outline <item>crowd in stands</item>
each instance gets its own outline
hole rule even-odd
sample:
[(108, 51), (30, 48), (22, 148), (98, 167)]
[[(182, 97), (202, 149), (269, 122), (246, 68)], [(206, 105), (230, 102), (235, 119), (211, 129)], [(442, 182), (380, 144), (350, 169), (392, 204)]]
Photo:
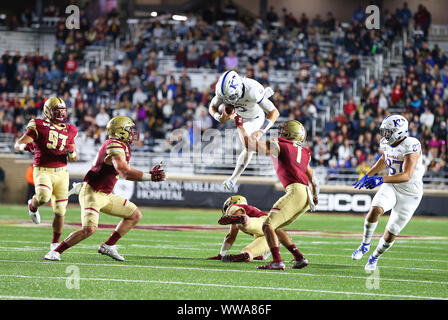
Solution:
[[(385, 12), (384, 26), (379, 30), (367, 30), (364, 26), (365, 13), (361, 8), (354, 13), (350, 24), (344, 28), (330, 11), (324, 19), (318, 15), (312, 19), (305, 14), (296, 18), (284, 8), (280, 14), (270, 7), (264, 19), (252, 19), (246, 16), (234, 24), (219, 24), (210, 20), (209, 16), (189, 15), (188, 20), (175, 24), (170, 24), (161, 19), (154, 19), (136, 28), (130, 42), (123, 42), (115, 54), (113, 65), (80, 71), (83, 60), (83, 49), (88, 45), (102, 45), (123, 35), (116, 13), (90, 21), (81, 10), (81, 30), (66, 30), (60, 22), (56, 27), (57, 48), (51, 57), (36, 53), (6, 52), (0, 59), (0, 131), (20, 135), (29, 119), (40, 114), (46, 90), (64, 98), (70, 111), (70, 121), (76, 124), (86, 137), (100, 143), (105, 136), (104, 128), (110, 118), (116, 115), (127, 115), (134, 118), (142, 135), (141, 150), (153, 150), (155, 139), (166, 139), (170, 130), (183, 128), (187, 136), (192, 133), (192, 121), (200, 121), (202, 129), (221, 126), (207, 114), (207, 106), (214, 94), (214, 83), (204, 90), (199, 90), (190, 79), (187, 68), (213, 69), (217, 74), (229, 69), (234, 69), (266, 86), (272, 86), (275, 91), (273, 101), (283, 118), (293, 118), (303, 122), (308, 130), (321, 109), (330, 104), (330, 94), (342, 92), (348, 94), (354, 78), (359, 75), (361, 69), (359, 56), (380, 54), (406, 29), (412, 36), (403, 53), (403, 73), (394, 78), (386, 71), (379, 80), (371, 79), (362, 90), (360, 97), (348, 98), (341, 114), (332, 114), (322, 133), (310, 138), (308, 144), (313, 153), (313, 164), (328, 167), (329, 176), (347, 168), (356, 168), (362, 174), (375, 161), (378, 154), (379, 124), (391, 109), (400, 110), (409, 121), (409, 133), (422, 141), (424, 159), (430, 175), (448, 169), (447, 159), (448, 70), (447, 55), (437, 47), (429, 48), (427, 40), (432, 15), (421, 5), (413, 15), (406, 4), (393, 13)], [(297, 75), (294, 82), (282, 90), (269, 82), (269, 73), (273, 70), (295, 70)], [(173, 56), (181, 75), (158, 74), (159, 56)], [(334, 45), (328, 52), (322, 50), (314, 37), (316, 33), (330, 35)], [(234, 18), (235, 11), (228, 8), (227, 14)], [(411, 20), (415, 28), (410, 30)], [(167, 150), (171, 141), (167, 140)]]

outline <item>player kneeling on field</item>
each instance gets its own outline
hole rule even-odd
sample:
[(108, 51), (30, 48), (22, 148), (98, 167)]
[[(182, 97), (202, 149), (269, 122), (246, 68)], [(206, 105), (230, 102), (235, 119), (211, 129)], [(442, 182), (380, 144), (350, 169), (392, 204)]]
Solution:
[[(222, 216), (217, 223), (224, 225), (230, 224), (229, 233), (225, 236), (219, 255), (207, 259), (220, 260), (224, 262), (246, 262), (254, 260), (264, 260), (270, 255), (270, 251), (261, 228), (264, 221), (267, 215), (266, 213), (252, 206), (248, 205), (245, 197), (239, 195), (235, 195), (225, 200), (222, 209)], [(225, 255), (232, 246), (240, 230), (245, 233), (252, 236), (256, 239), (243, 249), (240, 254), (234, 255)]]
[[(265, 260), (270, 254), (270, 249), (263, 231), (263, 226), (266, 221), (268, 214), (254, 207), (247, 204), (246, 198), (238, 195), (229, 198), (225, 201), (222, 209), (223, 215), (218, 222), (223, 225), (232, 224), (229, 233), (224, 240), (219, 256), (208, 258), (212, 259), (220, 257), (223, 262), (248, 262), (254, 260)], [(287, 233), (283, 229), (278, 229), (277, 234), (280, 242), (291, 252), (294, 257), (295, 261), (293, 268), (300, 269), (309, 265), (308, 261), (296, 247)], [(255, 237), (254, 241), (243, 249), (241, 253), (236, 255), (224, 255), (231, 247), (239, 230)]]
[(60, 254), (93, 234), (97, 230), (100, 212), (123, 218), (109, 238), (99, 247), (98, 252), (109, 256), (116, 260), (124, 261), (123, 257), (118, 254), (115, 243), (141, 220), (142, 214), (135, 204), (120, 196), (112, 194), (118, 175), (127, 180), (136, 181), (165, 181), (165, 173), (160, 163), (147, 173), (131, 168), (129, 164), (131, 155), (130, 146), (134, 140), (139, 137), (135, 129), (135, 125), (130, 118), (123, 116), (118, 116), (111, 119), (107, 125), (108, 139), (104, 142), (97, 155), (93, 166), (86, 175), (79, 192), (79, 200), (81, 208), (82, 229), (71, 233), (59, 246), (45, 255), (45, 260), (60, 260)]

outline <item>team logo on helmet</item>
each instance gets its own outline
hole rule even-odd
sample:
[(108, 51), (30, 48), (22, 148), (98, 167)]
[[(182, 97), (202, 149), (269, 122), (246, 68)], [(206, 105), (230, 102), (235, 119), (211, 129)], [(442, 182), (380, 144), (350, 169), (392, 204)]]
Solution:
[(235, 105), (237, 101), (241, 98), (243, 90), (243, 83), (241, 78), (235, 71), (229, 70), (222, 75), (219, 79), (216, 86), (216, 94), (226, 103)]

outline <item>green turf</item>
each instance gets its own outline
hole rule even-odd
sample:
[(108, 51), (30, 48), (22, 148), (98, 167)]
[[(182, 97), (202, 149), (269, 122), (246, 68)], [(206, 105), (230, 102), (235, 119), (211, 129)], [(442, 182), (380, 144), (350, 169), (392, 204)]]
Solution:
[[(261, 262), (239, 263), (225, 263), (203, 259), (218, 254), (226, 230), (210, 231), (181, 231), (133, 230), (119, 241), (119, 252), (126, 257), (126, 262), (117, 262), (96, 253), (97, 246), (108, 237), (112, 229), (100, 229), (90, 238), (65, 252), (61, 262), (47, 262), (42, 259), (48, 249), (51, 233), (49, 225), (37, 226), (30, 223), (11, 223), (11, 220), (27, 220), (28, 216), (24, 206), (1, 206), (0, 211), (0, 299), (31, 297), (42, 298), (89, 299), (264, 299), (411, 299), (448, 298), (448, 219), (413, 218), (401, 235), (445, 237), (445, 239), (424, 239), (402, 238), (397, 240), (394, 246), (379, 262), (379, 281), (375, 281), (364, 270), (365, 259), (353, 262), (349, 256), (359, 243), (363, 225), (363, 216), (306, 214), (286, 229), (328, 231), (331, 236), (320, 234), (313, 236), (292, 235), (293, 240), (310, 261), (310, 265), (303, 270), (269, 271), (260, 271), (255, 268)], [(163, 224), (172, 225), (217, 225), (218, 212), (203, 210), (159, 210), (144, 210), (141, 225)], [(80, 278), (79, 289), (68, 289), (70, 271), (74, 266), (78, 267)], [(240, 234), (230, 253), (237, 253), (252, 240), (248, 235)], [(67, 221), (80, 222), (79, 209), (74, 207), (67, 211)], [(43, 222), (51, 222), (52, 216), (49, 208), (40, 208)], [(118, 218), (101, 215), (101, 223), (118, 223)], [(288, 267), (293, 256), (282, 247), (281, 252)], [(376, 233), (383, 232), (388, 217), (382, 217)], [(72, 226), (64, 230), (63, 237), (67, 236), (76, 227)]]

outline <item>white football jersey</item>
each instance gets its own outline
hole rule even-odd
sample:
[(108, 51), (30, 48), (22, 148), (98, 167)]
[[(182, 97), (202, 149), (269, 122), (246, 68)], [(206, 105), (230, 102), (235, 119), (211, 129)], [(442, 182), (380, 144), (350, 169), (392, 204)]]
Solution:
[(425, 171), (425, 168), (423, 164), (421, 146), (420, 141), (413, 137), (406, 137), (396, 148), (386, 144), (381, 144), (380, 147), (384, 153), (387, 166), (389, 170), (389, 177), (403, 171), (404, 156), (408, 154), (419, 152), (420, 156), (418, 162), (411, 178), (408, 182), (392, 184), (398, 192), (401, 192), (407, 194), (419, 194), (423, 192), (423, 183), (422, 179)]
[[(269, 97), (265, 97), (265, 90), (263, 86), (257, 81), (249, 78), (242, 78), (243, 82), (243, 86), (242, 97), (238, 99), (235, 105), (235, 112), (246, 120), (251, 120), (264, 115), (263, 109), (258, 105), (263, 99), (267, 99)], [(216, 94), (220, 99), (220, 89), (216, 87)], [(268, 112), (272, 110), (264, 110), (264, 111)]]

